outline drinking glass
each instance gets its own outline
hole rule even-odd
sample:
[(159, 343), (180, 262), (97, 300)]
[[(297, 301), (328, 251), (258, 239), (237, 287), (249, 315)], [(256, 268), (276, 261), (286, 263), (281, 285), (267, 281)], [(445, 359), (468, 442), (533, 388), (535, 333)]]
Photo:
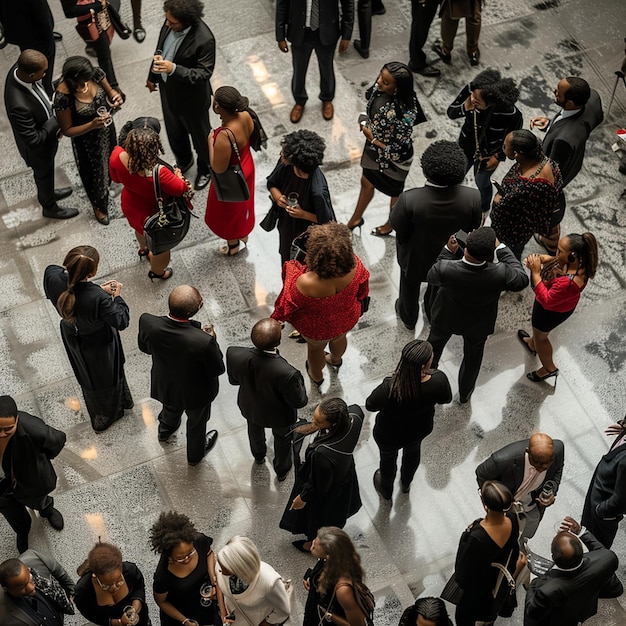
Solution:
[(287, 197), (287, 202), (288, 206), (294, 208), (298, 205), (299, 195), (297, 192), (290, 192)]
[(139, 621), (139, 617), (134, 607), (132, 606), (126, 606), (124, 609), (124, 613), (132, 626), (136, 625)]
[(201, 603), (202, 606), (207, 607), (211, 605), (212, 601), (210, 597), (213, 591), (213, 587), (210, 582), (206, 582), (200, 587)]
[(101, 106), (97, 108), (96, 113), (100, 118), (104, 118), (105, 119), (104, 124), (105, 127), (108, 127), (113, 121), (109, 111), (106, 106)]

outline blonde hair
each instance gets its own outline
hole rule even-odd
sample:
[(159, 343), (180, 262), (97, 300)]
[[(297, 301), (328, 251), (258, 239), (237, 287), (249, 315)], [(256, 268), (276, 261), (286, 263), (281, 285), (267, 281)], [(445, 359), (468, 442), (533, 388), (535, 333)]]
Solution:
[(260, 570), (261, 559), (256, 546), (248, 537), (236, 535), (230, 539), (226, 545), (218, 552), (217, 557), (218, 561), (221, 566), (246, 583), (251, 584), (258, 574)]

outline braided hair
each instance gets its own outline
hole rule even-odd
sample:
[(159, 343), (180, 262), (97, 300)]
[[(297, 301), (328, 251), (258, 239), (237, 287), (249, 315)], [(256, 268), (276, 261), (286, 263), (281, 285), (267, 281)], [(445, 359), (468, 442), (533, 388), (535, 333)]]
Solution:
[(149, 128), (144, 128), (140, 129), (133, 129), (128, 132), (124, 147), (129, 156), (128, 167), (129, 174), (136, 174), (143, 171), (152, 170), (159, 160), (159, 154), (163, 154), (164, 150), (159, 135), (153, 130)]
[(66, 291), (62, 292), (57, 301), (56, 306), (63, 319), (71, 323), (75, 323), (75, 297), (74, 288), (77, 283), (93, 276), (96, 274), (99, 262), (99, 253), (94, 247), (87, 245), (82, 245), (74, 248), (69, 251), (64, 259), (63, 264), (68, 274), (68, 287)]
[(431, 358), (433, 354), (433, 346), (427, 341), (416, 339), (405, 345), (402, 351), (401, 358), (392, 377), (390, 388), (390, 398), (394, 400), (399, 404), (415, 402), (421, 398), (421, 379), (423, 367)]

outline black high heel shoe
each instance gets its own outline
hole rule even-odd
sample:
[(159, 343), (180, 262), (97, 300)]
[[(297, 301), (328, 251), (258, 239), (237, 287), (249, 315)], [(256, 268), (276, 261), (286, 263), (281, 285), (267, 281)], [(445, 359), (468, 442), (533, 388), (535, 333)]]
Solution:
[(559, 372), (558, 368), (553, 371), (549, 371), (546, 375), (542, 376), (538, 375), (537, 372), (538, 370), (527, 373), (527, 378), (533, 382), (541, 382), (545, 381), (550, 378), (554, 377), (555, 381), (554, 388), (556, 388)]
[(361, 229), (364, 224), (364, 218), (361, 218), (359, 222), (353, 226), (349, 226), (348, 228), (353, 232), (357, 227), (359, 230), (359, 236), (361, 236)]
[(307, 374), (312, 382), (313, 383), (318, 387), (318, 390), (324, 382), (324, 378), (320, 379), (322, 380), (317, 381), (313, 379), (309, 371), (309, 366), (308, 361), (309, 360), (305, 361), (305, 367)]
[[(167, 266), (165, 269), (162, 274), (158, 274), (154, 273), (151, 269), (148, 273), (148, 276), (153, 283), (155, 277), (162, 280), (166, 280), (170, 279), (173, 275), (173, 271), (172, 267)], [(169, 275), (165, 276), (165, 275), (169, 271)]]
[(332, 366), (333, 367), (337, 370), (342, 366), (343, 362), (342, 358), (340, 358), (338, 363), (335, 363), (331, 361), (330, 357), (331, 357), (330, 353), (325, 351), (325, 359), (327, 364)]
[(518, 339), (526, 349), (529, 352), (534, 356), (536, 356), (536, 351), (532, 349), (526, 339), (530, 339), (529, 333), (522, 329), (519, 329), (517, 332)]

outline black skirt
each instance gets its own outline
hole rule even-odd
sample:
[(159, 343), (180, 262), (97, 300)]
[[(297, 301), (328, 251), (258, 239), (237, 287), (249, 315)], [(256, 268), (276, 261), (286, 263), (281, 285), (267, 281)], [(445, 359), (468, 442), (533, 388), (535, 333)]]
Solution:
[(549, 332), (561, 324), (572, 315), (575, 309), (573, 309), (567, 312), (558, 312), (545, 309), (536, 299), (533, 308), (531, 321), (533, 327), (542, 332)]

